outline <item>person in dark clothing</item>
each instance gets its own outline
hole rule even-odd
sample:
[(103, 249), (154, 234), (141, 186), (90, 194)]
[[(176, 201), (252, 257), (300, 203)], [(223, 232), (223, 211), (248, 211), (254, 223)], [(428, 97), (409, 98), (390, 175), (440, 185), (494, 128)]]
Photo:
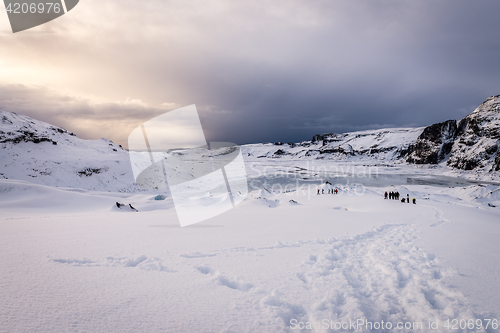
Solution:
[(386, 191), (384, 195), (384, 199), (388, 199), (388, 192)]
[(317, 189), (317, 195), (321, 194), (320, 193), (320, 189)]
[(414, 198), (412, 200), (414, 205), (415, 203), (416, 205), (416, 198)]
[(408, 195), (407, 193), (407, 203), (410, 203), (409, 193)]
[(322, 189), (322, 194), (324, 194), (324, 189)]
[(399, 200), (400, 196), (400, 193), (398, 192), (396, 192), (396, 200)]
[(405, 203), (405, 198), (402, 198), (401, 201), (403, 203)]

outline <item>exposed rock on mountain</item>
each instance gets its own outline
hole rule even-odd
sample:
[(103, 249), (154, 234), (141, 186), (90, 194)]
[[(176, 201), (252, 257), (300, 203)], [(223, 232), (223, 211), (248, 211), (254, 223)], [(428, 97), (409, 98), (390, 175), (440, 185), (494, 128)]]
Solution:
[(500, 94), (489, 98), (468, 116), (461, 120), (458, 126), (460, 135), (453, 145), (450, 157), (447, 164), (452, 167), (467, 170), (479, 168), (489, 171), (500, 171)]
[(483, 169), (487, 171), (498, 171), (500, 167), (500, 153), (498, 148), (500, 144), (500, 95), (490, 97), (469, 115), (459, 122), (451, 120), (426, 127), (415, 143), (411, 145), (405, 158), (409, 163), (422, 164), (437, 164), (447, 159), (447, 165), (451, 167), (466, 170)]
[(331, 133), (314, 135), (311, 141), (306, 141), (292, 145), (279, 142), (279, 147), (275, 144), (264, 144), (248, 145), (245, 149), (248, 157), (267, 158), (293, 158), (343, 160), (363, 159), (393, 161), (404, 161), (415, 164), (432, 164), (445, 163), (452, 168), (467, 170), (500, 171), (500, 96), (490, 97), (473, 112), (459, 122), (455, 120), (450, 120), (432, 125), (424, 128), (404, 128), (354, 132), (341, 134)]
[(426, 127), (415, 143), (410, 146), (406, 158), (409, 163), (422, 164), (436, 164), (444, 160), (451, 151), (453, 145), (458, 133), (457, 120), (449, 120), (444, 122), (431, 125), (431, 126)]

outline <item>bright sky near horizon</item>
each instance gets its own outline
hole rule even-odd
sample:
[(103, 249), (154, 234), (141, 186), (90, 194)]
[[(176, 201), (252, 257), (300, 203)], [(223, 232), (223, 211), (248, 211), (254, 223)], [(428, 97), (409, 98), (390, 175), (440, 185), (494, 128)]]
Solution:
[(326, 0), (229, 1), (133, 0), (82, 0), (71, 12), (42, 26), (12, 34), (4, 7), (0, 16), (0, 110), (20, 113), (67, 128), (83, 138), (108, 138), (125, 146), (129, 133), (143, 122), (170, 110), (193, 104), (197, 105), (208, 141), (226, 141), (240, 143), (271, 141), (298, 141), (310, 139), (314, 134), (400, 126), (421, 126), (449, 119), (461, 119), (489, 96), (500, 94), (500, 21), (498, 17), (500, 2), (491, 0), (477, 1), (451, 0), (429, 1), (372, 0), (350, 1)]

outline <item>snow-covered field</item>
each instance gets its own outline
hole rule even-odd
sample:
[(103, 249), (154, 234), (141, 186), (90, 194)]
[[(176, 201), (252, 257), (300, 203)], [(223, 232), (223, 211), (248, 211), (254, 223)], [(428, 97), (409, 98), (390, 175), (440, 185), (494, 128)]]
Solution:
[[(500, 318), (500, 186), (493, 184), (458, 184), (439, 174), (439, 170), (401, 166), (375, 170), (356, 164), (356, 177), (347, 178), (313, 170), (303, 161), (286, 160), (257, 163), (247, 165), (251, 192), (245, 201), (234, 209), (204, 222), (181, 229), (171, 199), (154, 200), (156, 193), (116, 193), (52, 187), (9, 179), (0, 180), (0, 332), (291, 332), (298, 331), (335, 332), (339, 331), (366, 332), (495, 332)], [(383, 199), (383, 192), (392, 190), (417, 199), (416, 205)], [(345, 171), (349, 165), (319, 160), (325, 168), (338, 167), (336, 171)], [(139, 212), (116, 209), (116, 201), (134, 206)], [(328, 194), (327, 180), (340, 189), (339, 195)], [(317, 188), (325, 188), (325, 194), (317, 195)]]

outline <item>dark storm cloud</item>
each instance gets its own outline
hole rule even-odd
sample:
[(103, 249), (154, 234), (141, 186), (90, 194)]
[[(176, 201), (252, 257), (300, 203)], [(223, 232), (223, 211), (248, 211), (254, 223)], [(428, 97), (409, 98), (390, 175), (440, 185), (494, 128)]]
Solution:
[[(95, 102), (61, 93), (50, 100), (33, 93), (33, 112), (40, 118), (50, 114), (54, 122), (64, 118), (69, 127), (80, 124), (80, 130), (85, 132), (82, 121), (71, 121), (83, 118), (101, 122), (100, 130), (113, 129), (112, 136), (106, 132), (99, 135), (122, 141), (132, 125), (165, 111), (158, 106), (165, 102), (181, 105), (197, 104), (209, 141), (228, 141), (240, 143), (268, 141), (298, 141), (308, 139), (314, 134), (400, 126), (422, 126), (444, 120), (462, 118), (489, 96), (500, 93), (500, 46), (498, 14), (500, 7), (499, 1), (426, 0), (422, 1), (258, 1), (246, 2), (224, 1), (207, 2), (201, 1), (111, 1), (97, 13), (93, 9), (99, 7), (100, 1), (88, 0), (79, 6), (80, 14), (71, 21), (56, 22), (52, 28), (58, 33), (45, 38), (26, 35), (14, 41), (2, 34), (0, 42), (16, 42), (14, 50), (27, 49), (36, 55), (41, 67), (68, 73), (72, 90), (103, 97), (109, 102)], [(119, 134), (113, 124), (119, 119), (118, 124), (125, 124)], [(95, 135), (95, 127), (87, 132), (90, 138)], [(37, 110), (63, 110), (58, 113)], [(8, 108), (19, 108), (13, 101)], [(36, 107), (40, 101), (48, 107)], [(49, 82), (55, 87), (61, 82)]]
[(216, 105), (221, 109), (234, 111), (229, 115), (201, 116), (216, 141), (226, 136), (236, 142), (250, 142), (274, 140), (295, 141), (308, 138), (316, 132), (357, 130), (377, 126), (420, 126), (443, 120), (463, 117), (487, 97), (500, 91), (498, 77), (500, 70), (496, 60), (500, 58), (498, 32), (500, 27), (496, 13), (500, 6), (494, 2), (443, 1), (439, 2), (353, 2), (349, 5), (332, 2), (307, 2), (314, 8), (311, 21), (301, 24), (293, 24), (282, 18), (274, 20), (250, 13), (244, 16), (252, 27), (251, 32), (236, 24), (232, 31), (225, 21), (219, 24), (228, 28), (226, 32), (207, 30), (207, 38), (212, 42), (190, 54), (188, 49), (183, 62), (159, 51), (156, 56), (167, 60), (157, 69), (169, 82), (158, 79), (159, 84), (167, 86), (173, 81), (198, 104)]

